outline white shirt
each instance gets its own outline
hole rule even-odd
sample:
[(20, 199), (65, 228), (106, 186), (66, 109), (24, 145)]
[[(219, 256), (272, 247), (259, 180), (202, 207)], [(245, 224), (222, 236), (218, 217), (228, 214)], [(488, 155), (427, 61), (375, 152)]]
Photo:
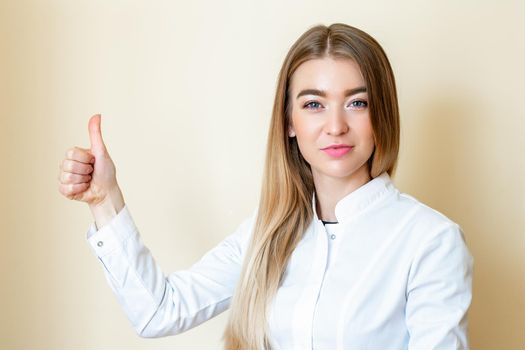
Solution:
[[(285, 271), (282, 283), (269, 309), (269, 337), (273, 349), (379, 349), (468, 349), (467, 326), (467, 312), (471, 302), (473, 259), (465, 243), (462, 229), (447, 217), (410, 196), (399, 191), (385, 172), (341, 199), (335, 207), (336, 225), (322, 223), (315, 211), (315, 194), (312, 199), (314, 218), (292, 255)], [(188, 269), (165, 276), (142, 240), (126, 205), (110, 222), (97, 231), (93, 222), (86, 236), (95, 254), (101, 261), (107, 280), (136, 332), (142, 337), (157, 337), (178, 334), (203, 322), (228, 308), (239, 276), (243, 259), (255, 221), (256, 210), (235, 231)]]

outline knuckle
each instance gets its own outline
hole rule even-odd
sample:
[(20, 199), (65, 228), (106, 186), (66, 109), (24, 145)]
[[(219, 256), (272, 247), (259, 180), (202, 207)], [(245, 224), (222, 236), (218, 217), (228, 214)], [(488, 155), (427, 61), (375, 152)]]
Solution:
[(69, 162), (67, 159), (65, 159), (62, 161), (61, 168), (63, 171), (67, 171), (68, 170), (68, 166)]

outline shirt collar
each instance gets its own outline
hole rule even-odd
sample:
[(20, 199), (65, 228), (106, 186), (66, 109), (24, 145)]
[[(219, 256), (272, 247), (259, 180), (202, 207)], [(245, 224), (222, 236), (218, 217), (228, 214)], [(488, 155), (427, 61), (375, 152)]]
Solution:
[[(387, 194), (395, 189), (393, 182), (386, 171), (348, 194), (337, 203), (335, 209), (335, 215), (338, 222), (340, 223), (358, 215), (362, 211), (369, 206), (385, 196)], [(312, 199), (312, 206), (315, 219), (319, 221), (316, 210), (316, 197), (315, 190)]]

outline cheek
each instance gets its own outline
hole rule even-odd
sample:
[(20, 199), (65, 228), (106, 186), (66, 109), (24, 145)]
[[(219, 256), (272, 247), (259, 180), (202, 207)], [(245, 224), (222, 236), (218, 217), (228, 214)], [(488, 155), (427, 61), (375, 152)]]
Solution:
[(367, 118), (367, 120), (363, 122), (360, 126), (359, 130), (360, 132), (361, 141), (368, 144), (374, 144), (374, 138), (373, 129), (369, 118)]
[(314, 121), (308, 121), (307, 118), (303, 118), (299, 117), (293, 119), (293, 128), (295, 132), (298, 144), (306, 147), (310, 146), (314, 142), (316, 141), (319, 134), (319, 125)]
[(310, 164), (314, 160), (317, 149), (317, 134), (315, 130), (312, 126), (307, 123), (303, 123), (299, 122), (299, 123), (294, 124), (295, 138), (298, 145), (299, 150), (304, 159)]

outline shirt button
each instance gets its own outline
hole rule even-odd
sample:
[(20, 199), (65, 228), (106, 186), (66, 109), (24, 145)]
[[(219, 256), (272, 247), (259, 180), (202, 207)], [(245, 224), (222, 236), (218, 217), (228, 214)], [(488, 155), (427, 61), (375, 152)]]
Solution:
[(337, 235), (333, 234), (329, 237), (333, 240), (337, 237), (335, 236)]
[(97, 244), (98, 247), (102, 247), (104, 243), (102, 241), (98, 241)]

